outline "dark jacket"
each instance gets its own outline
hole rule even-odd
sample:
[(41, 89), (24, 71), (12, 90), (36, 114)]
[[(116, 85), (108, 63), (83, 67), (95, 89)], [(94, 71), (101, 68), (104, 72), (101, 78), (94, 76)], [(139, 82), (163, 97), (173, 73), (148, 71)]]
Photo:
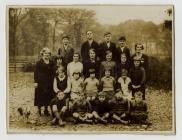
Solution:
[(125, 53), (125, 54), (127, 58), (127, 60), (130, 64), (130, 49), (128, 47), (124, 47), (123, 52), (120, 47), (117, 47), (116, 50), (116, 54), (117, 60), (120, 64), (121, 60), (121, 54), (124, 53)]
[(89, 73), (89, 69), (95, 69), (95, 72), (96, 78), (99, 78), (99, 73), (100, 65), (99, 61), (94, 60), (96, 61), (95, 62), (91, 62), (91, 60), (88, 60), (84, 62), (83, 67), (83, 74), (85, 78), (88, 78), (90, 74)]
[(34, 82), (39, 84), (37, 88), (35, 88), (35, 92), (34, 105), (37, 106), (48, 106), (50, 103), (51, 99), (52, 99), (54, 94), (53, 93), (53, 82), (54, 74), (53, 63), (51, 60), (49, 64), (45, 64), (43, 60), (43, 58), (36, 63), (34, 75)]
[[(146, 75), (146, 80), (148, 76), (149, 66), (148, 56), (144, 54), (142, 54), (141, 61), (140, 67), (141, 66), (145, 69)], [(134, 65), (133, 60), (133, 58), (137, 55), (135, 54), (134, 54), (131, 59), (132, 64), (131, 62), (132, 66)]]
[(146, 76), (145, 69), (143, 67), (139, 67), (137, 68), (132, 68), (130, 71), (130, 76), (132, 83), (132, 85), (138, 86), (139, 85), (144, 86), (146, 81)]
[(81, 52), (82, 62), (84, 62), (88, 60), (89, 58), (89, 49), (91, 48), (95, 49), (96, 55), (97, 58), (98, 56), (99, 46), (97, 42), (93, 40), (92, 44), (90, 45), (88, 41), (84, 42), (81, 47)]
[(131, 63), (127, 62), (124, 64), (118, 63), (117, 66), (117, 78), (121, 77), (121, 73), (122, 69), (126, 69), (128, 72), (129, 73), (131, 66), (130, 68), (130, 64)]
[(58, 49), (58, 55), (59, 55), (63, 57), (63, 60), (67, 67), (67, 64), (71, 62), (73, 59), (74, 49), (70, 47), (68, 47), (65, 51), (65, 49), (62, 45), (62, 47)]
[(113, 56), (112, 60), (115, 61), (116, 61), (116, 54), (115, 56), (116, 52), (116, 44), (112, 42), (110, 42), (110, 47), (108, 47), (106, 42), (102, 42), (100, 45), (99, 50), (99, 55), (100, 61), (103, 61), (107, 59), (105, 59), (106, 53), (106, 51), (109, 50), (111, 51), (113, 55), (111, 56)]

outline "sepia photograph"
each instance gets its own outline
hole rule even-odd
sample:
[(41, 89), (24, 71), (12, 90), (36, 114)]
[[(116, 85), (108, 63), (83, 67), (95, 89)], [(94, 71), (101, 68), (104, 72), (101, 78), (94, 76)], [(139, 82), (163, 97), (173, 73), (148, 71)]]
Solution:
[(7, 133), (26, 133), (63, 134), (67, 133), (72, 134), (110, 134), (114, 133), (121, 134), (144, 134), (175, 135), (175, 94), (174, 61), (175, 52), (174, 39), (174, 5), (85, 5), (33, 6), (8, 5), (6, 8), (6, 26), (7, 82), (6, 110), (7, 128)]

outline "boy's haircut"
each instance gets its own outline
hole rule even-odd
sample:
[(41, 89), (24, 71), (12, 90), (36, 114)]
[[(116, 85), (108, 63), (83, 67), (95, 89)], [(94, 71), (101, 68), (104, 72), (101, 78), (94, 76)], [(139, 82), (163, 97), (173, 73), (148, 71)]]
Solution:
[(70, 39), (68, 35), (63, 35), (62, 38), (62, 40), (66, 38), (69, 40)]
[(126, 40), (125, 36), (119, 36), (121, 37), (117, 40), (120, 41), (126, 41)]
[(106, 55), (107, 55), (111, 53), (112, 55), (112, 51), (108, 50), (106, 51)]
[(135, 46), (135, 51), (137, 47), (140, 46), (143, 51), (144, 47), (143, 44), (139, 43), (136, 43)]
[(111, 35), (111, 32), (106, 32), (105, 31), (104, 36), (109, 35)]
[(89, 74), (95, 74), (95, 69), (89, 69)]

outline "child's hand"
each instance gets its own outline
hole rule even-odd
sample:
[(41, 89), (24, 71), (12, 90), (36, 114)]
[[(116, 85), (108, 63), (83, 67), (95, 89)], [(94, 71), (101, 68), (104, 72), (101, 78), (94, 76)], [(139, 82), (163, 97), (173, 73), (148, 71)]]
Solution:
[(37, 88), (38, 87), (38, 83), (34, 83), (34, 87)]

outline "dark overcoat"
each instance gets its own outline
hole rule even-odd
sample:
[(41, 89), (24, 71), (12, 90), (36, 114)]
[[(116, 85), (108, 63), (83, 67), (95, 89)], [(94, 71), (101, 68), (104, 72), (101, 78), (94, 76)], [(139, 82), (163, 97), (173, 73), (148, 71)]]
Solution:
[(49, 64), (44, 63), (43, 59), (40, 59), (36, 64), (34, 74), (34, 82), (38, 84), (39, 85), (35, 88), (35, 92), (34, 105), (37, 106), (46, 106), (50, 105), (50, 102), (53, 97), (54, 97), (53, 90), (53, 81), (54, 75), (53, 62), (51, 61), (50, 60)]

